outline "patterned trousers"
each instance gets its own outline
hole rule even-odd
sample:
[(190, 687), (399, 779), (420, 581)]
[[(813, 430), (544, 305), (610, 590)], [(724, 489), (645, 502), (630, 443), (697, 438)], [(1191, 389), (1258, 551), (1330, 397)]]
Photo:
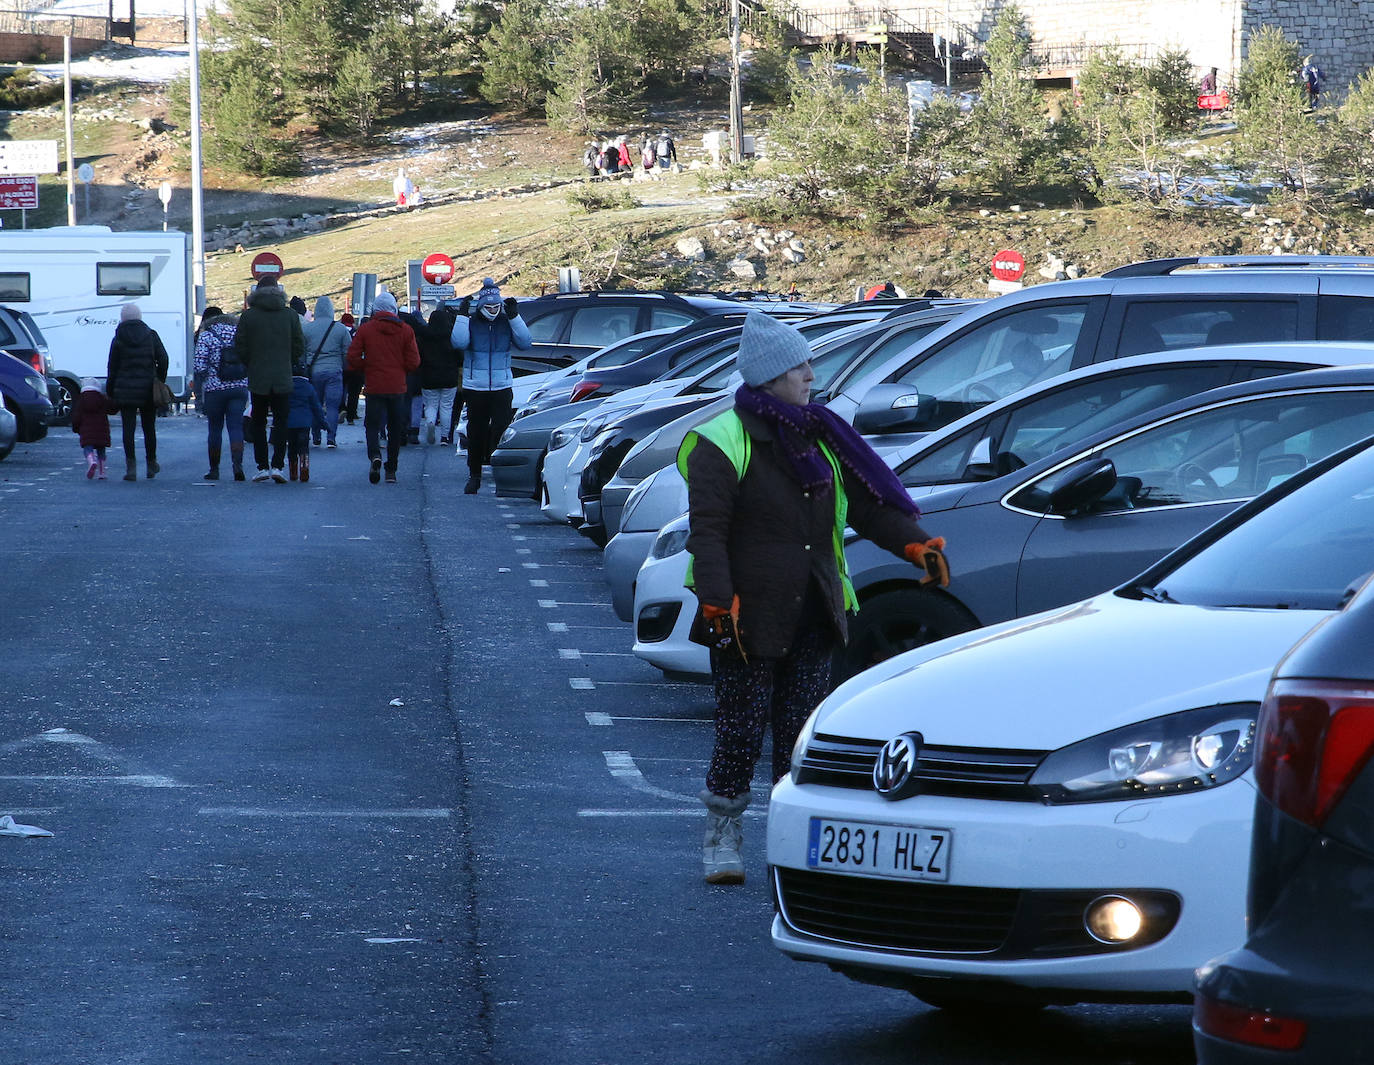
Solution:
[(829, 692), (834, 638), (828, 623), (802, 624), (786, 657), (743, 662), (735, 654), (712, 652), (712, 669), (717, 701), (714, 748), (705, 784), (712, 794), (733, 799), (748, 791), (762, 749), (763, 735), (772, 726), (772, 780), (774, 784), (789, 771), (792, 749), (807, 717)]

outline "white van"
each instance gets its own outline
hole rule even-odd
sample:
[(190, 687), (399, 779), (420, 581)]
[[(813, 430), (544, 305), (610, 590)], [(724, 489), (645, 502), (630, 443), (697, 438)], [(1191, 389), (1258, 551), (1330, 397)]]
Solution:
[(168, 384), (175, 396), (187, 393), (192, 368), (193, 300), (190, 235), (176, 231), (116, 232), (105, 226), (78, 226), (0, 232), (0, 303), (28, 312), (40, 327), (48, 344), (51, 372), (67, 393), (59, 407), (64, 409), (78, 396), (82, 377), (105, 378), (110, 344), (124, 303), (138, 303), (143, 320), (160, 335), (169, 357)]

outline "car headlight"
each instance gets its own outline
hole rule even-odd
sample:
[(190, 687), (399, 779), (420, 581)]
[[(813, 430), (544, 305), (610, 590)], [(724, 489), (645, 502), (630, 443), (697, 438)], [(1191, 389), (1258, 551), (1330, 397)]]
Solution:
[(653, 559), (663, 559), (685, 550), (690, 531), (689, 527), (685, 525), (681, 527), (673, 527), (662, 530), (656, 538), (651, 548), (649, 557)]
[(1242, 775), (1252, 766), (1258, 703), (1235, 703), (1201, 708), (1137, 723), (1064, 747), (1048, 755), (1032, 775), (1029, 784), (1040, 790), (1043, 800), (1052, 804), (1130, 800), (1199, 791), (1222, 785)]
[(553, 451), (567, 446), (577, 441), (584, 423), (581, 419), (563, 424), (553, 430), (550, 437), (549, 450)]
[(34, 375), (26, 375), (24, 378), (25, 383), (41, 396), (46, 398), (48, 394), (47, 384), (44, 378)]
[[(622, 509), (621, 524), (621, 529), (633, 528), (630, 522), (640, 502), (644, 497), (654, 479), (652, 475), (638, 482), (629, 494)], [(624, 465), (622, 461), (621, 472), (624, 473)]]
[(579, 435), (579, 439), (583, 442), (590, 442), (602, 431), (605, 426), (608, 419), (608, 415), (600, 415), (589, 419), (583, 426)]
[(499, 440), (498, 446), (503, 446), (513, 441), (518, 430), (513, 424), (505, 430)]
[(799, 733), (791, 754), (790, 772), (793, 783), (797, 783), (805, 754), (816, 728), (820, 710), (819, 705), (808, 717)]
[(588, 456), (589, 463), (599, 458), (610, 446), (612, 442), (620, 433), (620, 426), (614, 426), (604, 430), (596, 436), (589, 449)]

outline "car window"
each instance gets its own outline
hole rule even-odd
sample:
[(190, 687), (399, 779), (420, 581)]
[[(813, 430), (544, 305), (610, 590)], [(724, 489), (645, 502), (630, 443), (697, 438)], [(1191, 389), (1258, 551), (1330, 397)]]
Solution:
[(1141, 300), (1130, 303), (1125, 310), (1120, 340), (1115, 353), (1117, 357), (1190, 347), (1260, 341), (1292, 340), (1298, 337), (1298, 305), (1296, 301), (1267, 297), (1263, 300), (1207, 299), (1168, 301)]
[(1157, 580), (1156, 587), (1178, 602), (1209, 606), (1285, 607), (1295, 609), (1337, 609), (1346, 587), (1370, 570), (1371, 531), (1374, 527), (1374, 449), (1366, 449), (1330, 471), (1287, 494)]
[(18, 345), (18, 339), (3, 318), (0, 318), (0, 347), (11, 347)]
[(1239, 401), (1191, 414), (1137, 434), (1100, 452), (1114, 462), (1122, 492), (1113, 492), (1104, 509), (1126, 509), (1250, 498), (1342, 447), (1374, 432), (1374, 403), (1368, 389), (1271, 396)]
[(738, 335), (722, 340), (691, 349), (674, 364), (670, 363), (670, 369), (660, 376), (658, 380), (684, 378), (689, 378), (714, 366), (724, 354), (738, 350)]
[(639, 308), (613, 305), (595, 305), (574, 310), (569, 340), (571, 345), (602, 347), (635, 334)]
[(680, 310), (656, 307), (652, 310), (649, 328), (653, 330), (672, 328), (677, 328), (687, 325), (696, 320), (693, 316)]
[(938, 427), (1035, 382), (1058, 375), (1071, 367), (1078, 339), (1089, 305), (1085, 302), (1022, 309), (986, 322), (927, 356), (920, 357), (892, 379), (938, 400), (933, 427)]
[(1367, 297), (1335, 296), (1320, 296), (1318, 302), (1317, 339), (1322, 340), (1374, 340), (1374, 300)]
[(588, 363), (588, 369), (596, 368), (603, 369), (624, 365), (637, 359), (662, 340), (662, 336), (645, 334), (632, 337), (601, 352)]
[[(986, 440), (986, 425), (982, 424), (969, 429), (932, 450), (915, 456), (898, 470), (899, 477), (905, 487), (918, 487), (930, 485), (962, 482), (969, 467), (974, 461), (973, 450), (976, 444)], [(990, 446), (981, 450), (990, 455)]]
[(536, 343), (557, 343), (562, 334), (563, 329), (570, 312), (565, 311), (546, 314), (527, 322), (531, 335), (532, 341)]
[(720, 360), (712, 369), (697, 380), (688, 388), (684, 390), (683, 395), (695, 395), (718, 391), (726, 387), (730, 377), (737, 371), (737, 361), (734, 356), (737, 351), (737, 344), (731, 352), (721, 348), (712, 356)]
[[(1232, 367), (1220, 364), (1195, 364), (1143, 368), (1068, 385), (1021, 404), (981, 430), (988, 446), (971, 455), (969, 441), (951, 441), (925, 455), (915, 456), (899, 475), (908, 487), (940, 482), (920, 479), (934, 472), (945, 474), (945, 483), (987, 480), (1017, 470), (1100, 430), (1154, 408), (1226, 383)], [(968, 465), (960, 469), (956, 455), (965, 454)]]

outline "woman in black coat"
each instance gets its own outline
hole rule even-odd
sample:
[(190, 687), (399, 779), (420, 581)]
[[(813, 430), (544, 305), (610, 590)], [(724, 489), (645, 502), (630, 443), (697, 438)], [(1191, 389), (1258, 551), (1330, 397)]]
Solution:
[(169, 367), (169, 357), (159, 335), (142, 321), (138, 304), (130, 303), (121, 307), (121, 320), (111, 344), (107, 369), (106, 393), (120, 412), (126, 468), (125, 481), (136, 481), (135, 430), (137, 420), (142, 419), (147, 477), (151, 480), (159, 470), (156, 458), (156, 407), (153, 395), (153, 379), (165, 381)]

